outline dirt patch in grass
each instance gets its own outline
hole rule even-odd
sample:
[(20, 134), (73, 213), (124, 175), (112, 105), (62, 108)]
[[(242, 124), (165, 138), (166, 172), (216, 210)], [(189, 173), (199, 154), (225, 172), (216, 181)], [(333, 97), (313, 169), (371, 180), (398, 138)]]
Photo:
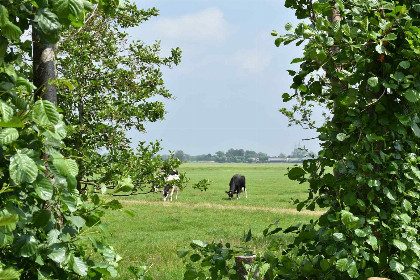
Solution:
[(232, 210), (237, 209), (247, 211), (263, 212), (276, 213), (297, 215), (314, 216), (318, 216), (322, 215), (325, 211), (310, 211), (306, 210), (298, 211), (296, 209), (288, 208), (262, 207), (255, 206), (233, 205), (225, 205), (209, 203), (196, 203), (198, 204), (191, 203), (187, 203), (172, 201), (174, 202), (155, 201), (133, 200), (119, 200), (123, 204), (130, 204), (153, 205), (158, 205), (164, 207), (179, 207), (192, 209), (197, 208), (202, 208), (215, 209), (226, 210), (224, 209)]

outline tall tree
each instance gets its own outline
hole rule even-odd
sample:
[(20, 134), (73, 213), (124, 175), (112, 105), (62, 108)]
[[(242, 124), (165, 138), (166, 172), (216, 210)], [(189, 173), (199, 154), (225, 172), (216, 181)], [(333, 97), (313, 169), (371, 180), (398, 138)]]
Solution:
[[(159, 142), (148, 144), (140, 141), (136, 150), (130, 147), (134, 144), (126, 133), (131, 130), (145, 132), (145, 123), (163, 119), (165, 112), (162, 98), (173, 98), (164, 85), (161, 68), (179, 64), (181, 52), (179, 48), (173, 49), (169, 57), (160, 57), (160, 42), (148, 46), (140, 41), (134, 41), (130, 39), (126, 30), (130, 28), (137, 28), (141, 23), (158, 14), (157, 9), (139, 10), (134, 3), (126, 3), (108, 18), (100, 9), (94, 9), (89, 15), (84, 26), (79, 28), (75, 27), (67, 32), (58, 47), (59, 76), (67, 80), (75, 86), (69, 89), (63, 86), (59, 96), (59, 105), (63, 112), (73, 131), (67, 141), (68, 146), (75, 148), (67, 150), (70, 155), (78, 157), (83, 154), (90, 160), (79, 159), (78, 163), (80, 167), (79, 180), (89, 184), (103, 184), (114, 187), (124, 178), (131, 180), (131, 192), (134, 193), (147, 185), (151, 185), (161, 173), (177, 167), (181, 163), (172, 156), (166, 163), (157, 153), (160, 149)], [(93, 175), (101, 180), (92, 182)]]
[[(0, 1), (0, 197), (0, 279), (79, 279), (84, 276), (94, 280), (107, 276), (117, 276), (115, 268), (120, 258), (106, 242), (104, 235), (92, 236), (88, 233), (94, 229), (105, 229), (101, 226), (102, 206), (109, 208), (118, 208), (122, 205), (115, 201), (107, 203), (101, 200), (98, 195), (91, 192), (81, 195), (76, 188), (77, 165), (74, 160), (63, 156), (63, 139), (66, 135), (66, 126), (54, 103), (54, 55), (53, 46), (59, 40), (62, 31), (68, 29), (70, 25), (82, 26), (86, 11), (93, 6), (89, 1), (67, 0), (53, 0), (49, 1)], [(20, 36), (32, 26), (34, 41), (24, 41), (26, 36)], [(115, 8), (114, 2), (101, 2), (100, 7), (112, 12)], [(32, 53), (32, 46), (34, 63), (32, 68), (25, 63)], [(34, 102), (33, 90), (37, 90)]]
[(393, 279), (418, 279), (420, 257), (418, 228), (419, 224), (420, 152), (419, 142), (420, 134), (419, 124), (420, 92), (419, 64), (420, 60), (419, 21), (420, 5), (412, 1), (363, 1), (359, 0), (313, 1), (303, 0), (299, 1), (286, 1), (286, 6), (295, 9), (297, 18), (308, 20), (294, 27), (290, 24), (285, 25), (289, 34), (279, 36), (275, 31), (277, 45), (294, 42), (298, 45), (304, 44), (304, 55), (291, 61), (300, 65), (299, 71), (288, 70), (293, 79), (293, 94), (283, 93), (284, 101), (296, 100), (293, 110), (282, 110), (292, 123), (314, 127), (310, 117), (313, 104), (320, 104), (329, 110), (331, 117), (318, 130), (322, 148), (317, 158), (304, 161), (303, 166), (292, 168), (288, 174), (291, 179), (309, 183), (310, 193), (306, 201), (296, 201), (299, 209), (327, 208), (326, 212), (318, 219), (302, 226), (288, 229), (297, 233), (294, 243), (285, 251), (278, 264), (268, 273), (273, 276), (277, 273), (293, 279), (345, 279), (350, 278), (365, 279), (372, 276), (381, 276)]

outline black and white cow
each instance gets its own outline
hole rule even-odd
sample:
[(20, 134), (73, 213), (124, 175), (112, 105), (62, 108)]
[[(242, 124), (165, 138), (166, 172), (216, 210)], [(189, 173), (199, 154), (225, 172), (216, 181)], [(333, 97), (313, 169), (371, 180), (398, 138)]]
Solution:
[(165, 179), (165, 182), (169, 182), (168, 183), (164, 188), (162, 191), (162, 198), (165, 202), (169, 194), (170, 200), (171, 202), (172, 200), (173, 194), (175, 191), (176, 199), (177, 201), (177, 199), (179, 188), (176, 184), (177, 183), (175, 182), (180, 180), (179, 174), (177, 170), (171, 170), (169, 174)]
[(229, 185), (230, 188), (229, 191), (226, 191), (229, 197), (229, 200), (231, 200), (233, 196), (233, 194), (237, 193), (237, 199), (241, 198), (240, 197), (240, 192), (243, 191), (244, 191), (246, 199), (247, 197), (247, 193), (245, 183), (245, 178), (243, 175), (237, 174), (231, 178)]

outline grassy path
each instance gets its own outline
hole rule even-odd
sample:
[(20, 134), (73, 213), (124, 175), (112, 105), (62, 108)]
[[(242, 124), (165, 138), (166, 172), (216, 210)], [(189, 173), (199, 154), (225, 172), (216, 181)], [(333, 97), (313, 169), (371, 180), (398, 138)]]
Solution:
[(161, 207), (176, 208), (178, 207), (183, 208), (203, 208), (223, 210), (235, 210), (255, 212), (264, 212), (284, 214), (288, 214), (308, 216), (315, 216), (320, 215), (324, 213), (323, 211), (310, 211), (306, 210), (298, 211), (292, 208), (263, 207), (257, 206), (233, 205), (226, 205), (210, 203), (194, 203), (196, 204), (175, 201), (171, 202), (157, 201), (135, 200), (123, 200), (120, 202), (124, 205), (131, 204), (149, 205), (153, 205)]

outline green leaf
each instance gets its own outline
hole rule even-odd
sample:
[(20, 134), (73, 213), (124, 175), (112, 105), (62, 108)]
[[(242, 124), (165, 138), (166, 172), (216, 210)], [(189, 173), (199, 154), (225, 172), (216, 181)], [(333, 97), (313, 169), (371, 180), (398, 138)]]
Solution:
[(24, 236), (23, 239), (25, 239), (21, 241), (23, 244), (24, 245), (20, 247), (19, 251), (19, 255), (23, 257), (29, 257), (35, 255), (35, 254), (37, 251), (38, 246), (37, 241), (34, 236)]
[(339, 30), (341, 25), (340, 21), (337, 20), (333, 22), (332, 25), (333, 30), (336, 34)]
[(12, 41), (18, 41), (20, 37), (23, 33), (21, 29), (17, 26), (11, 22), (7, 22), (1, 29), (3, 36)]
[(397, 81), (400, 82), (405, 78), (405, 75), (401, 72), (398, 71), (394, 72), (396, 73), (389, 75)]
[(37, 19), (38, 24), (40, 29), (42, 33), (40, 35), (45, 39), (53, 43), (57, 42), (59, 39), (59, 34), (61, 30), (62, 27), (56, 14), (52, 12), (47, 8), (42, 8), (38, 10)]
[(7, 104), (4, 101), (0, 100), (0, 115), (2, 116), (2, 120), (5, 122), (7, 122), (11, 120), (13, 116), (14, 113), (13, 108), (12, 108)]
[(0, 4), (0, 27), (2, 27), (6, 25), (9, 21), (9, 16), (8, 11), (5, 6), (4, 6)]
[(400, 263), (398, 262), (394, 259), (392, 259), (389, 263), (389, 265), (392, 271), (396, 271), (396, 272), (400, 273), (404, 271), (404, 266)]
[(392, 33), (389, 34), (384, 37), (386, 38), (383, 38), (383, 41), (390, 41), (395, 40), (397, 39), (397, 35)]
[(334, 233), (333, 235), (333, 239), (338, 242), (341, 242), (345, 240), (345, 237), (343, 233)]
[(411, 128), (416, 137), (419, 137), (420, 139), (420, 129), (418, 125), (416, 125), (418, 124), (413, 122), (411, 126)]
[(20, 272), (12, 268), (8, 268), (4, 269), (4, 270), (0, 268), (0, 279), (15, 280), (19, 280), (20, 278)]
[(86, 222), (82, 217), (78, 216), (69, 216), (65, 218), (67, 218), (67, 220), (68, 220), (74, 225), (79, 228), (82, 228), (85, 224)]
[(191, 246), (194, 247), (198, 246), (199, 247), (203, 248), (207, 247), (208, 243), (198, 240), (194, 240), (191, 242)]
[(289, 22), (290, 23), (286, 23), (285, 27), (286, 31), (293, 32), (294, 30), (293, 25)]
[(51, 182), (47, 178), (43, 177), (39, 180), (37, 180), (33, 183), (36, 194), (37, 192), (38, 197), (42, 199), (43, 200), (49, 200), (52, 198), (53, 194), (53, 186)]
[(407, 245), (403, 242), (399, 240), (395, 239), (393, 239), (392, 242), (392, 244), (400, 250), (402, 251), (406, 251), (407, 249)]
[(36, 88), (33, 83), (24, 78), (20, 77), (18, 77), (16, 81), (16, 86), (23, 86), (25, 87), (27, 91), (32, 91), (36, 89)]
[(355, 216), (350, 212), (343, 210), (341, 212), (341, 219), (343, 223), (347, 228), (351, 229), (356, 228), (359, 224), (360, 221), (358, 217)]
[(379, 44), (375, 47), (375, 50), (380, 54), (385, 53), (386, 51), (386, 49), (383, 45)]
[(178, 249), (177, 251), (177, 255), (179, 258), (183, 258), (184, 257), (188, 254), (189, 250), (184, 248), (182, 249)]
[(73, 212), (77, 210), (77, 200), (73, 197), (69, 195), (62, 195), (61, 198), (64, 203), (68, 208), (70, 212)]
[(53, 164), (54, 166), (60, 174), (66, 177), (69, 176), (73, 176), (73, 177), (77, 176), (78, 172), (78, 167), (76, 161), (72, 159), (58, 158), (54, 158), (53, 160)]
[(12, 180), (18, 184), (25, 183), (31, 183), (35, 181), (37, 177), (38, 173), (38, 169), (36, 164), (27, 154), (22, 154), (20, 150), (10, 159), (10, 163), (9, 170)]
[(317, 58), (320, 62), (324, 62), (327, 58), (327, 55), (325, 51), (323, 50), (317, 50)]
[(408, 211), (412, 211), (412, 205), (408, 200), (404, 199), (402, 202), (402, 206), (404, 210), (408, 212)]
[(387, 198), (391, 200), (391, 201), (395, 201), (395, 194), (386, 187), (383, 190), (383, 191)]
[(93, 6), (91, 2), (86, 0), (83, 0), (83, 5), (85, 10), (87, 11), (91, 11), (93, 10)]
[(293, 167), (293, 168), (289, 170), (288, 175), (289, 179), (294, 180), (298, 179), (305, 175), (307, 173), (300, 167)]
[(60, 238), (59, 240), (60, 235), (60, 231), (56, 229), (52, 229), (52, 230), (48, 232), (47, 237), (47, 246), (51, 246), (52, 245), (60, 242)]
[(339, 259), (336, 263), (336, 267), (338, 270), (343, 272), (347, 270), (349, 266), (348, 263), (348, 259), (346, 258), (342, 259)]
[(193, 262), (196, 262), (200, 260), (201, 258), (202, 257), (198, 254), (193, 254), (190, 256), (190, 260)]
[(377, 250), (378, 249), (377, 240), (375, 236), (371, 235), (370, 235), (367, 241), (367, 243), (371, 246), (373, 250)]
[(338, 133), (336, 137), (338, 141), (342, 142), (343, 141), (347, 139), (348, 138), (350, 137), (346, 134), (344, 133)]
[(55, 244), (49, 248), (48, 251), (48, 255), (46, 256), (52, 260), (57, 263), (61, 263), (65, 261), (66, 259), (66, 249), (64, 245), (56, 244)]
[(53, 3), (53, 10), (57, 15), (59, 18), (66, 19), (68, 18), (69, 14), (71, 14), (76, 17), (80, 15), (84, 9), (84, 5), (82, 0), (55, 0)]
[(41, 228), (46, 226), (48, 223), (51, 217), (51, 212), (47, 210), (42, 209), (33, 213), (32, 222), (33, 223), (35, 227)]
[(33, 109), (33, 118), (38, 125), (48, 126), (50, 125), (54, 125), (58, 124), (59, 120), (60, 120), (58, 111), (57, 110), (55, 105), (49, 101), (45, 100), (39, 100), (35, 102)]
[(357, 278), (359, 275), (356, 263), (354, 260), (350, 260), (350, 264), (348, 266), (347, 272), (350, 277), (353, 278)]
[(401, 61), (399, 64), (399, 66), (405, 69), (411, 68), (410, 67), (410, 62), (406, 61)]
[(19, 138), (19, 134), (17, 130), (14, 128), (7, 128), (0, 130), (0, 145), (7, 145), (12, 143), (18, 139)]
[(368, 79), (368, 83), (370, 87), (376, 87), (378, 84), (378, 77), (371, 77)]
[(73, 256), (70, 261), (70, 265), (75, 273), (76, 273), (81, 276), (85, 276), (87, 275), (88, 267), (86, 263), (82, 259)]
[(0, 232), (7, 233), (14, 231), (19, 220), (19, 218), (17, 214), (12, 214), (8, 213), (0, 212)]
[(367, 235), (365, 231), (361, 229), (355, 229), (355, 235), (359, 237), (366, 237)]
[(367, 134), (366, 137), (369, 142), (372, 142), (381, 141), (385, 139), (381, 136), (379, 136), (373, 133), (369, 133), (371, 134)]
[(330, 262), (326, 259), (322, 259), (320, 262), (320, 266), (322, 270), (322, 271), (326, 271), (328, 270), (330, 266)]
[(418, 91), (414, 89), (410, 89), (404, 92), (404, 97), (410, 102), (415, 103), (420, 101), (420, 91)]

